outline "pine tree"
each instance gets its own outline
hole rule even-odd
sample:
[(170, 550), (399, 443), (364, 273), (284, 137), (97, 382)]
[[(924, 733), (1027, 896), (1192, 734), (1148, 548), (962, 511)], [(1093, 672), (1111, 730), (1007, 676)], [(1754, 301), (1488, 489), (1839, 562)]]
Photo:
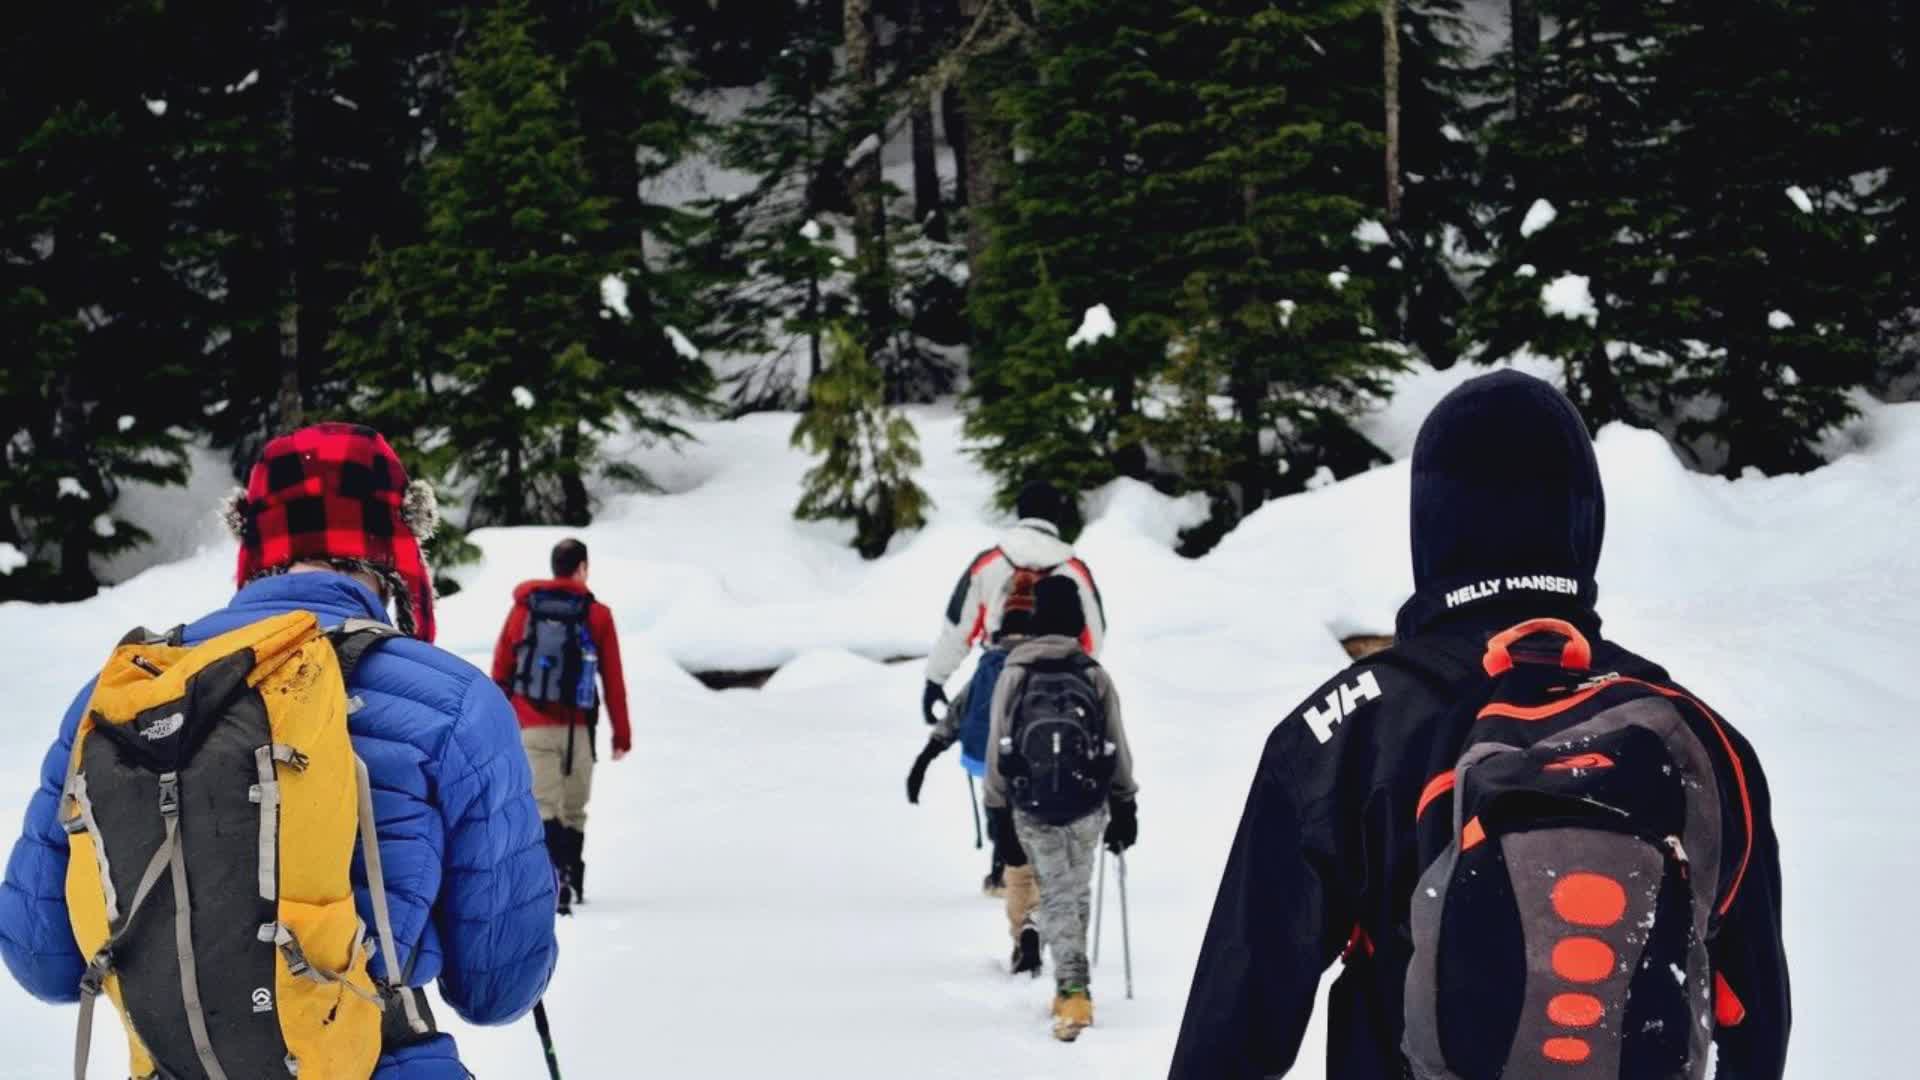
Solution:
[(1492, 126), (1490, 160), (1500, 248), (1478, 285), (1474, 327), (1489, 344), (1483, 358), (1499, 358), (1525, 348), (1562, 362), (1570, 394), (1593, 426), (1620, 419), (1664, 430), (1697, 466), (1733, 474), (1749, 467), (1781, 472), (1816, 465), (1821, 435), (1852, 414), (1849, 391), (1871, 380), (1892, 284), (1885, 262), (1869, 249), (1882, 209), (1885, 159), (1859, 79), (1874, 63), (1845, 13), (1795, 0), (1748, 6), (1735, 17), (1697, 0), (1650, 7), (1561, 0), (1538, 7), (1555, 26), (1530, 70), (1528, 111), (1508, 115)]
[(1373, 111), (1380, 99), (1369, 75), (1377, 67), (1378, 43), (1378, 7), (1372, 0), (1333, 0), (1286, 11), (1257, 0), (1211, 0), (1189, 4), (1180, 44), (1182, 54), (1212, 61), (1191, 74), (1201, 109), (1193, 140), (1204, 149), (1198, 161), (1169, 178), (1204, 215), (1178, 244), (1187, 275), (1182, 308), (1183, 346), (1211, 358), (1233, 410), (1230, 447), (1222, 447), (1238, 513), (1251, 512), (1272, 495), (1296, 490), (1322, 467), (1344, 476), (1383, 459), (1345, 420), (1387, 389), (1387, 376), (1400, 367), (1399, 355), (1375, 341), (1367, 275), (1355, 266), (1387, 238), (1374, 209), (1354, 192), (1354, 176), (1377, 171), (1379, 142)]
[(1704, 3), (1688, 32), (1666, 37), (1659, 76), (1663, 99), (1672, 100), (1675, 216), (1665, 241), (1674, 257), (1665, 288), (1688, 299), (1687, 327), (1711, 347), (1678, 354), (1671, 391), (1696, 406), (1677, 425), (1676, 436), (1706, 464), (1732, 476), (1751, 466), (1770, 473), (1805, 470), (1822, 462), (1817, 444), (1826, 431), (1855, 414), (1849, 392), (1871, 381), (1882, 345), (1879, 332), (1892, 284), (1871, 247), (1886, 162), (1858, 82), (1876, 68), (1873, 44), (1854, 32), (1857, 16), (1810, 0), (1770, 0), (1729, 19)]
[(185, 454), (176, 418), (191, 414), (203, 379), (194, 367), (209, 327), (206, 305), (191, 285), (198, 244), (171, 228), (170, 189), (179, 136), (148, 99), (161, 60), (148, 47), (162, 20), (155, 4), (121, 3), (22, 10), (0, 45), (0, 146), (0, 322), (0, 541), (14, 546), (28, 562), (0, 577), (0, 596), (67, 601), (92, 595), (97, 587), (92, 560), (142, 542), (140, 524), (114, 516), (119, 486), (130, 480), (172, 484), (185, 478)]
[(764, 93), (715, 135), (714, 156), (719, 165), (759, 177), (752, 188), (740, 195), (702, 200), (697, 206), (710, 222), (700, 241), (681, 254), (683, 271), (702, 283), (703, 338), (716, 353), (750, 358), (733, 374), (731, 395), (737, 408), (792, 406), (802, 401), (804, 383), (824, 370), (826, 328), (852, 312), (851, 278), (837, 246), (842, 233), (833, 215), (845, 208), (837, 182), (839, 159), (851, 145), (845, 138), (843, 112), (833, 101), (840, 27), (823, 4), (785, 3), (762, 18), (789, 27), (784, 47), (766, 61)]
[[(1042, 261), (1019, 315), (1020, 337), (1010, 337), (982, 371), (991, 375), (990, 393), (980, 393), (982, 383), (975, 383), (977, 398), (965, 419), (965, 431), (975, 443), (973, 454), (996, 479), (996, 501), (1010, 510), (1019, 491), (1028, 482), (1045, 480), (1065, 492), (1081, 492), (1100, 486), (1118, 475), (1115, 459), (1108, 453), (1102, 427), (1111, 412), (1097, 385), (1071, 375), (1075, 351), (1086, 357), (1114, 347), (1110, 341), (1086, 350), (1071, 350), (1066, 343), (1076, 333)], [(1077, 519), (1061, 523), (1066, 536), (1075, 536), (1081, 524)], [(1078, 500), (1069, 500), (1070, 509), (1077, 513)]]
[(427, 164), (428, 225), (423, 243), (386, 251), (373, 267), (334, 346), (344, 371), (361, 381), (357, 410), (413, 432), (414, 450), (428, 470), (469, 495), (468, 526), (585, 520), (585, 479), (594, 465), (598, 441), (622, 425), (647, 435), (678, 437), (673, 409), (702, 402), (709, 372), (655, 321), (610, 242), (612, 199), (595, 194), (576, 123), (562, 94), (559, 64), (537, 48), (534, 18), (524, 0), (507, 0), (486, 12), (454, 67), (458, 89), (451, 113), (452, 139)]
[(1400, 64), (1401, 195), (1399, 213), (1381, 218), (1394, 242), (1364, 255), (1355, 267), (1377, 277), (1382, 286), (1374, 300), (1384, 335), (1411, 343), (1436, 367), (1450, 366), (1457, 354), (1458, 324), (1467, 301), (1450, 261), (1453, 249), (1462, 242), (1480, 242), (1475, 213), (1480, 161), (1468, 133), (1474, 128), (1471, 103), (1482, 95), (1487, 79), (1473, 66), (1470, 25), (1458, 0), (1399, 0)]
[[(1183, 275), (1169, 251), (1196, 213), (1157, 178), (1192, 151), (1179, 137), (1194, 100), (1172, 48), (1176, 19), (1171, 6), (1143, 0), (1056, 0), (1034, 6), (1036, 30), (1026, 39), (1028, 73), (1003, 85), (996, 102), (1013, 124), (1018, 162), (996, 204), (969, 203), (969, 229), (988, 228), (988, 245), (973, 268), (972, 320), (976, 330), (970, 433), (990, 444), (983, 455), (1006, 490), (1017, 490), (1025, 478), (1006, 470), (1016, 462), (1046, 461), (1056, 483), (1120, 474), (1144, 478), (1148, 471), (1143, 396), (1165, 360)], [(1114, 338), (1095, 349), (1069, 351), (1064, 344), (1074, 325), (1051, 325), (1103, 303), (1119, 323)], [(1034, 436), (1047, 442), (1044, 452), (1011, 444)]]
[(1622, 419), (1650, 426), (1672, 408), (1666, 358), (1682, 355), (1689, 337), (1686, 299), (1667, 287), (1672, 261), (1657, 238), (1673, 224), (1670, 119), (1654, 96), (1661, 39), (1683, 29), (1684, 14), (1663, 6), (1607, 3), (1602, 0), (1541, 0), (1537, 9), (1557, 25), (1532, 62), (1505, 66), (1526, 76), (1528, 109), (1500, 114), (1487, 125), (1488, 160), (1484, 204), (1492, 208), (1489, 231), (1499, 244), (1479, 280), (1463, 336), (1479, 345), (1478, 358), (1493, 362), (1527, 349), (1560, 362), (1567, 392), (1592, 427)]
[(444, 117), (448, 55), (462, 18), (457, 11), (327, 0), (306, 0), (231, 11), (216, 6), (171, 9), (151, 47), (167, 64), (149, 95), (166, 103), (165, 121), (182, 134), (174, 217), (181, 229), (206, 241), (210, 260), (200, 272), (201, 287), (214, 302), (221, 321), (202, 363), (209, 376), (204, 423), (217, 443), (232, 447), (235, 468), (242, 476), (265, 438), (308, 415), (330, 415), (344, 404), (351, 387), (329, 368), (324, 350), (377, 238), (390, 249), (416, 243), (425, 228), (417, 187), (423, 154)]
[(855, 524), (854, 545), (866, 559), (878, 558), (897, 532), (922, 526), (932, 503), (911, 476), (922, 460), (911, 421), (886, 404), (883, 374), (844, 325), (829, 330), (831, 361), (826, 371), (811, 384), (812, 403), (795, 427), (791, 444), (822, 459), (807, 473), (795, 517), (804, 520), (849, 520)]

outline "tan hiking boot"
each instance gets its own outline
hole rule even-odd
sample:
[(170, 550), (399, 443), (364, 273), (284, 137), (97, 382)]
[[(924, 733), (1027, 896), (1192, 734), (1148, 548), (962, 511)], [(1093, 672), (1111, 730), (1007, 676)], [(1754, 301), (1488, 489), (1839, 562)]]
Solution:
[(1056, 996), (1053, 1005), (1053, 1033), (1055, 1038), (1068, 1042), (1074, 1041), (1082, 1031), (1094, 1023), (1093, 1006), (1090, 994), (1085, 988), (1063, 988)]

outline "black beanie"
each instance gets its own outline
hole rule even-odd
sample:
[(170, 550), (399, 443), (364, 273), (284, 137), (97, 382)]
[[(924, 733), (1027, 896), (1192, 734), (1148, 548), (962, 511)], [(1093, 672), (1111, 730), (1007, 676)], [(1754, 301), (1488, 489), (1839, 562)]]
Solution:
[(1605, 514), (1604, 495), (1590, 436), (1574, 405), (1549, 383), (1517, 371), (1503, 370), (1471, 379), (1448, 394), (1422, 423), (1413, 454), (1410, 525), (1413, 572), (1418, 591), (1483, 576), (1510, 574), (1559, 574), (1590, 584), (1601, 553)]
[(1085, 629), (1085, 617), (1077, 584), (1067, 577), (1056, 575), (1043, 579), (1034, 587), (1035, 607), (1030, 626), (1033, 636), (1048, 636), (1055, 635), (1078, 638)]
[(1030, 482), (1023, 487), (1016, 498), (1016, 513), (1019, 518), (1044, 520), (1060, 528), (1064, 523), (1066, 503), (1061, 492), (1052, 484), (1043, 480)]

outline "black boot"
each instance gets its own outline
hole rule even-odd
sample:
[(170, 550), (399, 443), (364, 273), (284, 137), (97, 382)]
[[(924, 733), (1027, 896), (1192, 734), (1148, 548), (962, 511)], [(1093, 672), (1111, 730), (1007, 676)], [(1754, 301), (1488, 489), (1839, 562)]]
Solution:
[(569, 875), (571, 863), (568, 853), (568, 830), (553, 820), (543, 822), (546, 844), (557, 882), (557, 897), (556, 914), (571, 915)]
[(982, 890), (984, 895), (991, 898), (1002, 898), (1006, 895), (1004, 876), (1005, 866), (997, 853), (993, 857), (989, 874), (983, 879)]
[(568, 836), (568, 854), (570, 858), (568, 871), (573, 903), (585, 904), (584, 889), (584, 876), (585, 870), (583, 858), (584, 844), (584, 831), (580, 829), (566, 829)]
[(1037, 929), (1029, 919), (1023, 926), (1018, 940), (1013, 949), (1011, 960), (1011, 969), (1014, 974), (1027, 973), (1036, 978), (1042, 973), (1041, 941)]

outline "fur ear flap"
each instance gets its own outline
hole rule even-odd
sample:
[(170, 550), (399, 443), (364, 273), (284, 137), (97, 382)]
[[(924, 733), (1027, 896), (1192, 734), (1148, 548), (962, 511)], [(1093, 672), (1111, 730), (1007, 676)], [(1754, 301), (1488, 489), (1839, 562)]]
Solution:
[(235, 487), (222, 501), (219, 508), (221, 519), (236, 540), (245, 539), (247, 493), (244, 488)]
[(417, 540), (424, 545), (437, 531), (439, 520), (437, 497), (431, 484), (422, 479), (415, 479), (408, 484), (402, 503), (402, 516), (407, 526)]

